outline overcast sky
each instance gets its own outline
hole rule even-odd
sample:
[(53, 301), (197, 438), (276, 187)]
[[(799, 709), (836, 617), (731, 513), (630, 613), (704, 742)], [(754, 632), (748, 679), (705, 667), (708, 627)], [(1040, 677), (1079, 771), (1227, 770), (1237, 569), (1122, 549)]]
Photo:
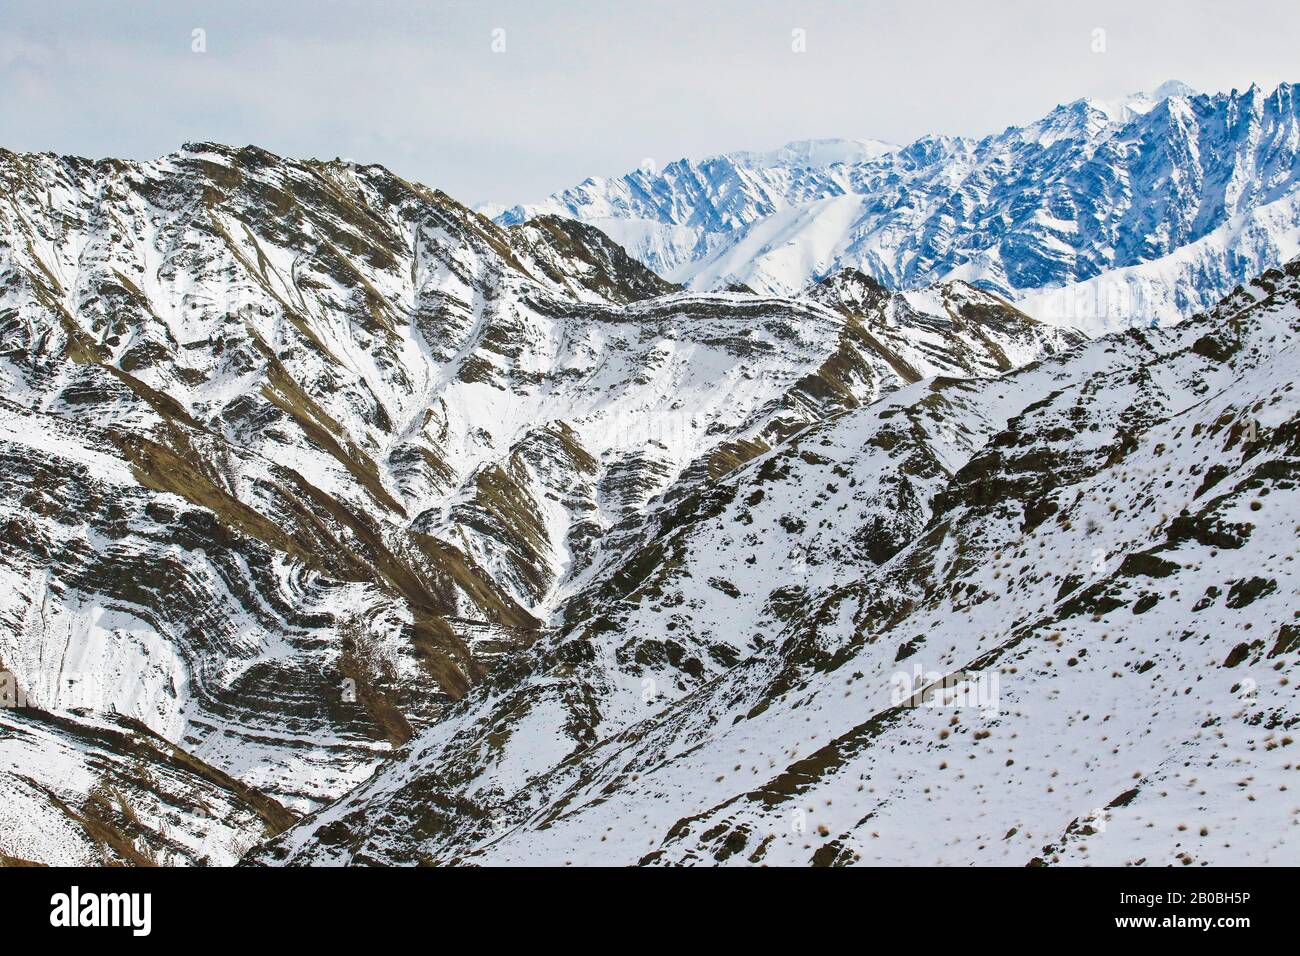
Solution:
[[(0, 0), (0, 145), (13, 149), (150, 159), (198, 139), (257, 145), (288, 155), (379, 162), (468, 202), (533, 200), (592, 175), (617, 175), (649, 158), (658, 162), (814, 137), (865, 137), (905, 143), (927, 132), (980, 135), (1034, 119), (1060, 101), (1149, 89), (1172, 77), (1208, 91), (1300, 80), (1300, 4), (1294, 0), (1089, 0), (876, 0), (801, 2), (790, 0), (532, 0), (528, 2), (437, 0)], [(804, 30), (806, 52), (795, 52), (793, 30)], [(207, 52), (194, 52), (194, 30), (202, 30)], [(1104, 30), (1105, 52), (1094, 52), (1098, 29)]]

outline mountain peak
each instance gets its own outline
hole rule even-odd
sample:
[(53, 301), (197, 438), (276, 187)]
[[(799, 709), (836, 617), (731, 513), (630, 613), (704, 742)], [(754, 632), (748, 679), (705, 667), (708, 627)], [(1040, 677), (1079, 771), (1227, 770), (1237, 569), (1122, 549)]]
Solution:
[(802, 168), (821, 168), (839, 164), (851, 165), (870, 161), (899, 150), (898, 145), (874, 139), (822, 138), (792, 141), (777, 149), (764, 151), (734, 151), (722, 155), (740, 165), (755, 169), (787, 167)]
[(1086, 98), (1080, 102), (1103, 113), (1111, 122), (1126, 122), (1139, 115), (1144, 115), (1163, 102), (1174, 97), (1185, 97), (1197, 95), (1197, 90), (1182, 82), (1172, 79), (1162, 83), (1153, 90), (1136, 92), (1110, 99)]
[(1189, 85), (1178, 80), (1172, 79), (1164, 82), (1148, 95), (1154, 99), (1166, 99), (1173, 96), (1190, 96), (1197, 95), (1198, 91)]

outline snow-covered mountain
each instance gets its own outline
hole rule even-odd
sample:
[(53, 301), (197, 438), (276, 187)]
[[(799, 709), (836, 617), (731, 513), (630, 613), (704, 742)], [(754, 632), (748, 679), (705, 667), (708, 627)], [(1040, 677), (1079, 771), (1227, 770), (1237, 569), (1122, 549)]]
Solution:
[[(0, 658), (0, 858), (45, 862), (230, 863), (295, 819), (351, 792), (494, 673), (507, 680), (529, 646), (563, 628), (575, 601), (623, 579), (628, 548), (642, 548), (647, 515), (691, 501), (738, 467), (811, 427), (937, 376), (990, 377), (1077, 345), (1081, 335), (1038, 323), (995, 296), (959, 282), (897, 294), (856, 273), (837, 274), (798, 298), (680, 290), (649, 271), (593, 227), (554, 216), (503, 229), (441, 194), (373, 166), (291, 161), (258, 149), (196, 144), (150, 163), (0, 153)], [(709, 672), (736, 657), (721, 640)]]
[(791, 144), (775, 164), (767, 154), (734, 153), (633, 172), (615, 179), (591, 179), (535, 205), (516, 206), (498, 214), (498, 222), (517, 223), (540, 214), (574, 217), (600, 228), (637, 258), (670, 280), (700, 290), (743, 285), (764, 293), (791, 294), (842, 268), (855, 268), (894, 288), (914, 288), (959, 278), (1013, 299), (1031, 295), (1052, 316), (1095, 333), (1135, 323), (1169, 322), (1209, 307), (1235, 286), (1297, 252), (1297, 192), (1300, 186), (1300, 113), (1294, 85), (1205, 95), (1172, 81), (1153, 91), (1110, 101), (1083, 99), (1059, 107), (1034, 123), (978, 139), (929, 135), (908, 146), (857, 159), (850, 150)]
[(1170, 97), (1191, 97), (1197, 95), (1197, 91), (1181, 81), (1171, 80), (1163, 83), (1152, 91), (1140, 91), (1111, 99), (1085, 98), (1089, 105), (1101, 111), (1112, 121), (1126, 122), (1136, 117), (1148, 113)]
[[(659, 502), (600, 559), (606, 568), (564, 604), (561, 624), (489, 677), (361, 787), (255, 850), (249, 860), (269, 864), (1149, 864), (1294, 864), (1300, 855), (1294, 798), (1299, 575), (1294, 558), (1300, 500), (1300, 259), (1240, 289), (1209, 313), (1172, 328), (1117, 333), (995, 378), (927, 378), (815, 424), (715, 480)], [(841, 297), (874, 293), (870, 281), (849, 276)]]
[(548, 214), (506, 228), (380, 167), (290, 160), (259, 150), (197, 143), (151, 163), (0, 153), (0, 863), (855, 863), (1295, 862), (1296, 598), (1300, 261), (1264, 273), (1205, 314), (1168, 329), (1133, 329), (1098, 339), (1035, 320), (1002, 296), (958, 278), (899, 292), (857, 269), (838, 269), (793, 296), (683, 289), (662, 279), (589, 224)]

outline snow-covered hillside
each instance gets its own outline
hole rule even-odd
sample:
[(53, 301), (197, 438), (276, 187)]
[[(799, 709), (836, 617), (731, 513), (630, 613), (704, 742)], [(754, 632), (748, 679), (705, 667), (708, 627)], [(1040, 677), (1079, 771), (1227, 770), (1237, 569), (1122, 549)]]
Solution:
[(258, 149), (196, 144), (150, 163), (0, 153), (0, 524), (0, 789), (5, 807), (0, 856), (49, 862), (229, 862), (302, 814), (348, 793), (471, 690), (563, 624), (572, 602), (618, 572), (650, 513), (692, 496), (804, 429), (939, 375), (986, 377), (1077, 345), (1080, 335), (1040, 324), (996, 297), (959, 283), (901, 295), (846, 272), (794, 300), (737, 291), (685, 292), (654, 275), (593, 227), (554, 216), (503, 229), (438, 193), (374, 166), (290, 161)]
[(1207, 290), (1230, 290), (1242, 281), (1242, 277), (1256, 275), (1279, 263), (1287, 262), (1300, 253), (1300, 191), (1294, 191), (1282, 198), (1235, 215), (1207, 235), (1155, 260), (1104, 272), (1093, 278), (1048, 290), (1025, 293), (1016, 300), (1016, 305), (1046, 322), (1058, 322), (1098, 334), (1137, 324), (1170, 325), (1204, 308)]
[(636, 171), (615, 179), (591, 179), (535, 205), (516, 206), (499, 213), (498, 222), (515, 223), (543, 214), (572, 217), (595, 225), (659, 274), (702, 291), (742, 285), (764, 293), (791, 294), (840, 269), (855, 268), (894, 288), (914, 288), (959, 278), (1013, 299), (1029, 295), (1027, 310), (1046, 304), (1050, 316), (1095, 333), (1131, 324), (1173, 321), (1211, 306), (1234, 286), (1296, 254), (1296, 194), (1300, 186), (1300, 112), (1294, 84), (1205, 96), (1174, 82), (1112, 102), (1083, 99), (1059, 107), (1037, 122), (978, 139), (929, 135), (907, 146), (858, 159), (852, 151), (793, 144), (776, 155), (739, 152)]
[[(993, 378), (929, 377), (813, 425), (726, 475), (652, 508), (616, 562), (564, 604), (563, 625), (491, 675), (366, 784), (253, 852), (261, 863), (700, 864), (1295, 864), (1299, 859), (1295, 685), (1300, 642), (1295, 554), (1300, 487), (1300, 259), (1260, 277), (1205, 315), (1168, 330), (1127, 330)], [(871, 287), (852, 277), (842, 295)]]

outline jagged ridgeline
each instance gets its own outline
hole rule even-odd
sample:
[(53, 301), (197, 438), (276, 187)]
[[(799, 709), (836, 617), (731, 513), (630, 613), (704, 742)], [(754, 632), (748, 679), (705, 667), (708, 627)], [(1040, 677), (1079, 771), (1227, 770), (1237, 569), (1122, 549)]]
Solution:
[(504, 224), (555, 213), (586, 221), (605, 231), (657, 272), (697, 290), (742, 286), (774, 294), (794, 294), (812, 280), (853, 267), (897, 288), (918, 288), (959, 277), (1018, 301), (1031, 314), (1100, 332), (1135, 324), (1170, 323), (1212, 306), (1235, 286), (1300, 253), (1300, 100), (1294, 83), (1205, 95), (1172, 81), (1153, 91), (1106, 102), (1086, 98), (1058, 106), (1040, 119), (979, 138), (927, 135), (905, 146), (837, 139), (803, 142), (770, 152), (736, 152), (635, 170), (617, 178), (591, 177), (536, 204), (488, 208)]

